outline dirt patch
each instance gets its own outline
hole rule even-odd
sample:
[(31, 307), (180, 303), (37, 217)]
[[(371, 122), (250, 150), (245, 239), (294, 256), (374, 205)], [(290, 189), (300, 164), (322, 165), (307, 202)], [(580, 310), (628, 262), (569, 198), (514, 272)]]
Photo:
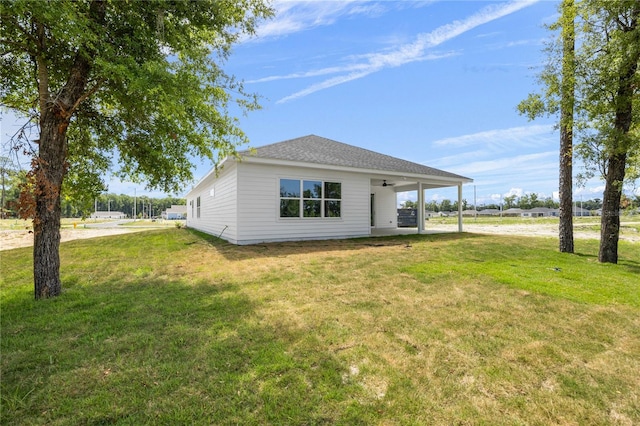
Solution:
[[(464, 223), (463, 230), (470, 233), (512, 235), (546, 237), (558, 237), (559, 229), (558, 224), (512, 224), (508, 225), (498, 224), (482, 224)], [(600, 223), (586, 224), (581, 224), (574, 226), (574, 238), (581, 239), (599, 239), (600, 235), (597, 229)], [(620, 240), (635, 242), (640, 242), (640, 234), (632, 227), (626, 227), (623, 225), (637, 225), (637, 223), (622, 224)], [(458, 229), (458, 224), (447, 224), (427, 223), (427, 230), (449, 231), (454, 232)]]
[[(558, 224), (552, 224), (482, 224), (464, 223), (464, 232), (483, 234), (492, 234), (547, 237), (558, 237)], [(61, 229), (61, 242), (136, 232), (147, 230), (149, 228), (123, 227), (115, 227), (111, 228), (95, 228)], [(0, 251), (23, 247), (33, 246), (33, 233), (27, 230), (1, 230), (0, 235)], [(599, 232), (594, 228), (600, 224), (579, 224), (574, 230), (574, 238), (581, 239), (599, 239)], [(640, 243), (640, 234), (633, 227), (627, 227), (623, 225), (639, 225), (635, 223), (623, 223), (620, 240)], [(456, 232), (458, 228), (457, 224), (440, 224), (432, 222), (427, 222), (427, 230)]]
[[(61, 242), (71, 241), (71, 240), (92, 238), (136, 232), (148, 230), (144, 228), (132, 228), (119, 227), (115, 228), (90, 228), (68, 229), (61, 229)], [(0, 251), (24, 247), (28, 247), (33, 245), (33, 233), (29, 230), (2, 230), (0, 233)]]

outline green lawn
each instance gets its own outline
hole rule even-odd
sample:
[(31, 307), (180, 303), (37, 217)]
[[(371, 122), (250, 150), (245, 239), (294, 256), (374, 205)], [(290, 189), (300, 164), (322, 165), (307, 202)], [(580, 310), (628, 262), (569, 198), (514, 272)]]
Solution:
[(625, 425), (640, 424), (640, 244), (620, 243), (620, 264), (604, 265), (597, 263), (597, 240), (576, 240), (577, 255), (558, 254), (555, 239), (454, 234), (260, 245), (236, 247), (190, 230), (172, 228), (62, 244), (63, 295), (55, 300), (32, 301), (31, 247), (1, 252), (1, 424), (80, 424), (245, 424), (364, 424), (404, 425), (439, 424)]

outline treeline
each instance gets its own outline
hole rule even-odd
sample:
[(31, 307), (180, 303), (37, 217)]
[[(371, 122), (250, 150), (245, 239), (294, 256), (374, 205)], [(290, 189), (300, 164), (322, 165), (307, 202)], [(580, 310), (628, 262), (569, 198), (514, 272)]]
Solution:
[[(144, 218), (159, 217), (162, 212), (173, 205), (185, 205), (187, 201), (183, 198), (172, 197), (156, 198), (143, 195), (137, 197), (123, 194), (102, 194), (90, 202), (82, 202), (67, 196), (63, 193), (61, 204), (61, 217), (73, 218), (88, 217), (95, 211), (119, 211), (130, 217), (134, 217), (134, 210), (136, 218)], [(22, 170), (14, 170), (9, 167), (2, 167), (2, 200), (0, 207), (0, 217), (17, 217), (19, 208), (19, 201), (21, 189), (26, 182), (26, 172)], [(134, 202), (137, 207), (134, 209)]]
[[(505, 210), (512, 208), (529, 209), (538, 207), (559, 208), (559, 203), (550, 198), (540, 198), (536, 192), (518, 197), (515, 195), (504, 197), (501, 202), (478, 205), (476, 210), (492, 209)], [(425, 210), (437, 212), (450, 212), (458, 210), (458, 201), (445, 200), (439, 201), (431, 201), (425, 203)], [(577, 206), (588, 210), (597, 210), (602, 208), (602, 200), (597, 198), (583, 201), (579, 200), (574, 201)], [(625, 197), (622, 202), (623, 208), (636, 207), (640, 204), (640, 195), (634, 199)], [(474, 210), (474, 205), (463, 198), (462, 203), (462, 210)], [(417, 202), (413, 201), (405, 201), (402, 205), (403, 208), (417, 208)]]
[(124, 213), (129, 217), (134, 217), (134, 211), (137, 218), (149, 218), (160, 217), (162, 212), (173, 205), (185, 205), (187, 201), (183, 198), (172, 197), (158, 198), (154, 198), (146, 196), (133, 196), (122, 194), (102, 194), (94, 200), (93, 206), (87, 207), (78, 206), (71, 200), (62, 200), (62, 217), (89, 217), (95, 210), (100, 211), (115, 211)]

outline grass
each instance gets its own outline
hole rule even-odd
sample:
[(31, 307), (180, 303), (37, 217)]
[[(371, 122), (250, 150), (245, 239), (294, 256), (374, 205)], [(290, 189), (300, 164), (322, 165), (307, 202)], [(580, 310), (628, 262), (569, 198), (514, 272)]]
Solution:
[(602, 265), (597, 262), (597, 241), (577, 240), (577, 255), (558, 254), (555, 239), (449, 234), (318, 242), (271, 244), (237, 247), (190, 230), (172, 228), (62, 244), (64, 294), (55, 300), (32, 301), (30, 248), (2, 252), (1, 312), (2, 424), (374, 424), (397, 425), (430, 424), (591, 424), (632, 425), (640, 422), (640, 245), (621, 242), (619, 265)]
[[(502, 217), (490, 216), (476, 216), (478, 217), (463, 216), (463, 223), (467, 224), (512, 225), (531, 224), (529, 225), (548, 224), (556, 224), (560, 221), (558, 217), (514, 217), (506, 216)], [(574, 227), (579, 228), (582, 226), (596, 226), (599, 231), (600, 225), (601, 217), (597, 216), (585, 216), (583, 217), (573, 217)], [(438, 217), (430, 218), (427, 223), (457, 224), (457, 216), (450, 216), (446, 217)], [(621, 223), (632, 223), (637, 226), (640, 219), (640, 215), (635, 215), (623, 214), (621, 217)]]
[[(0, 219), (0, 230), (32, 230), (33, 228), (32, 221), (14, 218), (9, 219)], [(102, 223), (111, 221), (108, 219), (94, 219), (86, 218), (88, 219), (76, 218), (61, 218), (61, 228), (65, 229), (76, 228), (83, 228), (87, 224)]]
[(125, 223), (119, 226), (130, 227), (151, 227), (156, 228), (179, 227), (184, 226), (185, 222), (184, 220), (156, 220), (142, 219), (138, 219), (138, 220)]

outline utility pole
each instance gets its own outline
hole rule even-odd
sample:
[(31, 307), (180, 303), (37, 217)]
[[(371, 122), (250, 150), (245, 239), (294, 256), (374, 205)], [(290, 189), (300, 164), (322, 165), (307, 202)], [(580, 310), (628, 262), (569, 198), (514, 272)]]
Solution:
[(2, 182), (2, 188), (0, 206), (0, 218), (3, 219), (5, 218), (5, 181), (6, 167), (10, 159), (7, 157), (0, 157), (0, 166), (1, 170), (0, 170)]
[(474, 221), (477, 221), (477, 204), (476, 189), (476, 185), (474, 185)]

